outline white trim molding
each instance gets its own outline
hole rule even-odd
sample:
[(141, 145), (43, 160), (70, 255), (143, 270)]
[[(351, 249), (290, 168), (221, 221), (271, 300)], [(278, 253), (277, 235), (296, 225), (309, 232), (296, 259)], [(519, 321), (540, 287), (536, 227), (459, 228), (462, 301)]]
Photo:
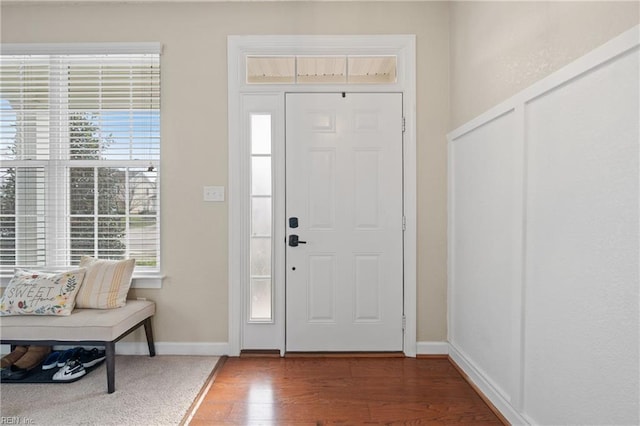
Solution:
[[(131, 288), (146, 289), (158, 289), (162, 288), (163, 280), (167, 277), (164, 275), (157, 275), (153, 274), (151, 275), (144, 275), (136, 276), (134, 275), (132, 279)], [(13, 276), (2, 276), (0, 279), (0, 288), (4, 288), (8, 286)], [(59, 270), (64, 271), (73, 267), (65, 268)], [(43, 270), (48, 270), (48, 268), (43, 268)]]
[[(228, 36), (229, 185), (229, 345), (230, 355), (238, 355), (242, 349), (243, 335), (243, 299), (246, 270), (248, 264), (247, 251), (248, 220), (245, 216), (249, 171), (242, 167), (248, 149), (242, 127), (242, 96), (253, 94), (270, 94), (284, 98), (285, 92), (403, 92), (403, 112), (406, 124), (404, 136), (404, 195), (403, 199), (406, 228), (404, 236), (404, 313), (406, 320), (404, 347), (405, 354), (412, 357), (416, 355), (417, 319), (416, 306), (417, 288), (417, 217), (416, 110), (416, 44), (415, 35), (379, 35), (323, 36), (293, 35), (289, 36)], [(251, 55), (351, 55), (396, 55), (398, 73), (396, 82), (387, 84), (289, 84), (246, 84), (246, 56)], [(284, 283), (277, 279), (274, 283), (274, 315), (276, 330), (270, 339), (274, 342), (273, 349), (285, 350), (284, 321)], [(273, 202), (277, 209), (274, 216), (280, 213), (283, 204), (276, 197), (284, 192), (284, 179), (276, 178)], [(274, 149), (274, 161), (276, 165), (284, 164), (284, 159), (276, 158), (284, 153), (284, 148), (276, 145)], [(274, 276), (284, 277), (283, 261), (276, 259)], [(273, 239), (284, 238), (283, 232), (275, 228)]]
[(504, 417), (513, 425), (528, 425), (529, 423), (524, 417), (520, 415), (498, 389), (476, 365), (470, 360), (468, 356), (463, 355), (453, 344), (449, 344), (449, 356), (464, 372), (473, 383)]
[(46, 54), (50, 55), (89, 54), (162, 54), (162, 44), (158, 42), (111, 42), (109, 43), (4, 43), (0, 44), (0, 52), (5, 55), (41, 55)]
[[(229, 344), (226, 342), (155, 342), (156, 355), (181, 355), (204, 356), (221, 356), (229, 354)], [(116, 354), (121, 355), (149, 355), (148, 346), (146, 342), (128, 342), (124, 341), (116, 343)]]
[(445, 341), (422, 341), (417, 343), (417, 355), (449, 355), (449, 343)]

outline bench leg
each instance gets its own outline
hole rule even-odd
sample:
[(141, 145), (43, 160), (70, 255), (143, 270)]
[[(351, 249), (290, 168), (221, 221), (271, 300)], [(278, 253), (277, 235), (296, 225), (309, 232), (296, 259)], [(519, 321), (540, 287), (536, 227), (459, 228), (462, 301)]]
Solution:
[(151, 316), (144, 321), (144, 326), (150, 357), (154, 357), (155, 355), (155, 348), (153, 336), (152, 326), (151, 321)]
[(106, 366), (107, 374), (108, 394), (115, 392), (115, 342), (106, 342), (105, 346)]

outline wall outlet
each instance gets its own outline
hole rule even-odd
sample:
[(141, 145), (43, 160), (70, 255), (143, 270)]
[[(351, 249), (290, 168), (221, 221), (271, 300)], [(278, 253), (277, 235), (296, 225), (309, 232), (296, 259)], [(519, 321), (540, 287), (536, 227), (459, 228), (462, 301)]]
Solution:
[(210, 202), (220, 202), (224, 201), (225, 197), (225, 190), (223, 186), (205, 186), (203, 189), (203, 200)]

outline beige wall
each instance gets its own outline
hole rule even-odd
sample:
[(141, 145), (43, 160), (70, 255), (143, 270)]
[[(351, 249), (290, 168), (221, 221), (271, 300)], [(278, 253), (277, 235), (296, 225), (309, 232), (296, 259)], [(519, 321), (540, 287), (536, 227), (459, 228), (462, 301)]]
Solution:
[(640, 1), (616, 2), (597, 2), (587, 1), (569, 2), (551, 1), (547, 2), (455, 2), (451, 4), (451, 75), (451, 128), (455, 128), (548, 75), (640, 22)]
[(144, 296), (158, 303), (158, 311), (155, 321), (156, 339), (161, 342), (226, 342), (228, 326), (227, 261), (228, 205), (202, 202), (202, 185), (227, 185), (227, 91), (226, 36), (235, 34), (416, 34), (418, 48), (417, 123), (419, 210), (418, 340), (444, 340), (446, 336), (446, 177), (445, 164), (448, 123), (448, 5), (434, 2), (422, 3), (257, 3), (246, 3), (190, 3), (178, 5), (162, 3), (146, 4), (2, 5), (2, 42), (58, 42), (159, 41), (165, 46), (162, 61), (162, 261), (167, 278), (161, 290), (134, 290), (134, 296)]
[(66, 4), (2, 4), (0, 37), (3, 42), (69, 42), (158, 41), (165, 47), (162, 59), (162, 256), (166, 279), (161, 290), (133, 290), (133, 296), (143, 296), (157, 302), (156, 340), (162, 342), (227, 342), (228, 321), (227, 262), (228, 224), (227, 204), (202, 202), (202, 185), (227, 185), (227, 118), (226, 35), (235, 34), (417, 34), (418, 267), (418, 341), (445, 341), (446, 337), (446, 132), (638, 22), (638, 3), (530, 3), (352, 2), (347, 3), (283, 2), (237, 2), (232, 3)]

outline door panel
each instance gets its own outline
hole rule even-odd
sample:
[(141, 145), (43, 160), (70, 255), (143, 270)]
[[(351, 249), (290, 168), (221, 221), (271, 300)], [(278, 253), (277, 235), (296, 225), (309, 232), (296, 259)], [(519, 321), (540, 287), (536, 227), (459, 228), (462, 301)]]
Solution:
[(398, 93), (296, 94), (286, 94), (286, 217), (298, 217), (298, 228), (287, 228), (288, 235), (297, 234), (302, 244), (287, 247), (286, 304), (286, 347), (288, 351), (402, 351), (403, 258), (402, 211), (402, 95)]

